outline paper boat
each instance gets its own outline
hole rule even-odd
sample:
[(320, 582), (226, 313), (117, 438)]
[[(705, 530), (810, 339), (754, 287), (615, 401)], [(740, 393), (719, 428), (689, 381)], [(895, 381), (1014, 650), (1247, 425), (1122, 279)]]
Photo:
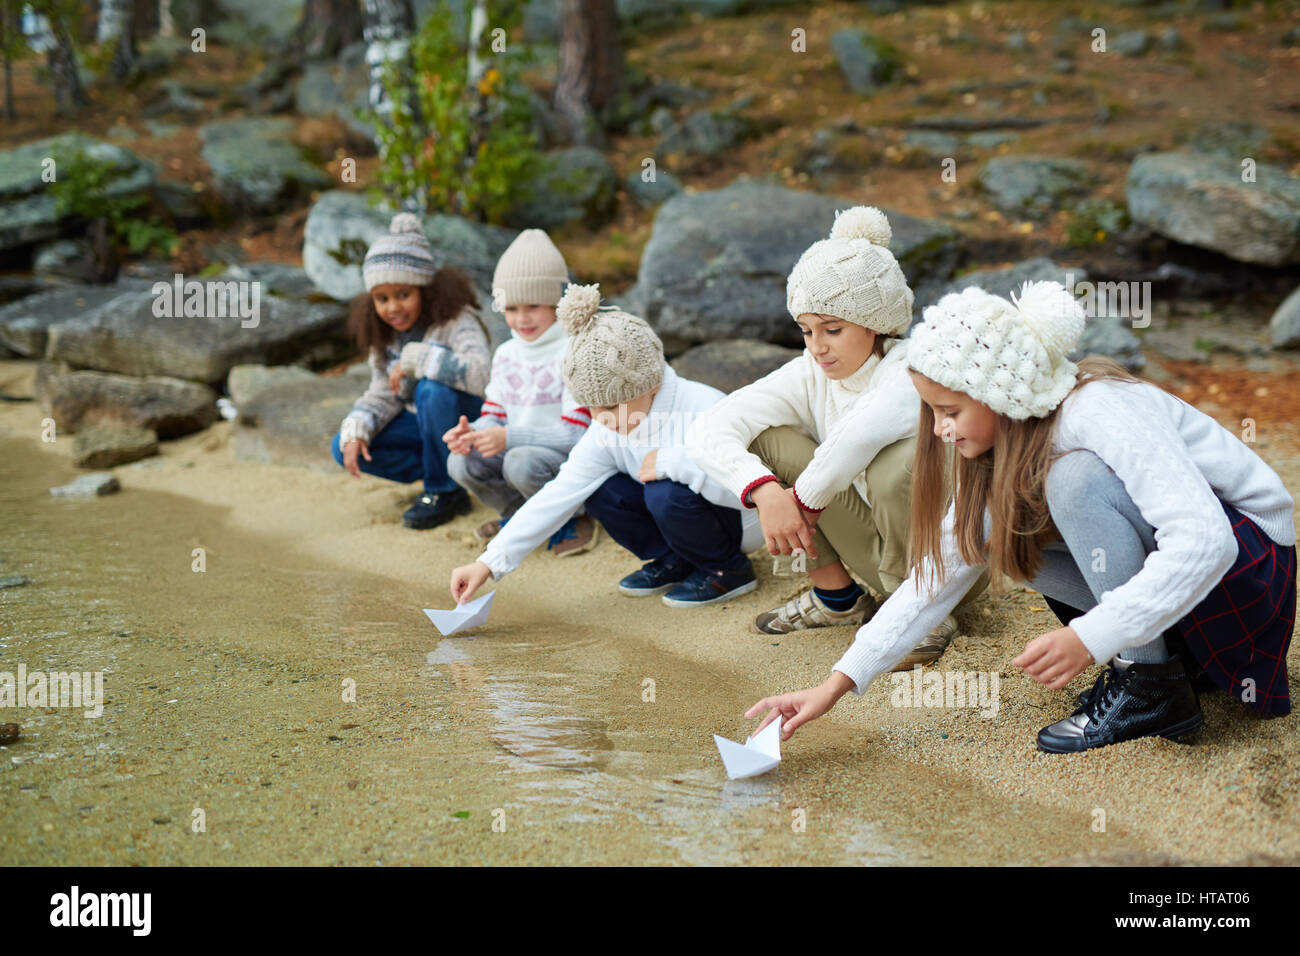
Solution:
[(495, 595), (495, 589), (482, 597), (450, 610), (423, 609), (425, 613), (442, 635), (449, 636), (460, 631), (487, 622), (492, 601)]
[(740, 779), (762, 774), (776, 767), (780, 762), (780, 734), (783, 718), (779, 717), (754, 737), (748, 737), (744, 745), (739, 744), (715, 734), (713, 738), (717, 746), (729, 778)]

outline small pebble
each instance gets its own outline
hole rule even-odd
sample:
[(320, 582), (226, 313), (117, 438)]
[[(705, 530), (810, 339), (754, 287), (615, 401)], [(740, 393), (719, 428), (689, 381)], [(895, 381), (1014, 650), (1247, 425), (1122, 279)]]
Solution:
[(54, 496), (67, 497), (93, 497), (106, 495), (118, 491), (120, 487), (118, 480), (111, 473), (103, 472), (97, 472), (80, 476), (70, 483), (50, 489), (50, 494)]
[(0, 745), (8, 745), (17, 741), (21, 736), (21, 730), (20, 725), (13, 723), (7, 723), (5, 724), (0, 724)]

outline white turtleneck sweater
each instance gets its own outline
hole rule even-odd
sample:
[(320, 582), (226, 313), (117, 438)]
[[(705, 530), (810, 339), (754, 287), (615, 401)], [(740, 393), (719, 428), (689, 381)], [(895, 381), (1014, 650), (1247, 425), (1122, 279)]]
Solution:
[[(1219, 500), (1225, 501), (1251, 520), (1279, 546), (1295, 545), (1294, 502), (1276, 472), (1239, 439), (1207, 415), (1156, 385), (1102, 379), (1082, 386), (1066, 397), (1058, 414), (1053, 450), (1085, 449), (1094, 453), (1116, 474), (1144, 518), (1155, 530), (1156, 547), (1133, 578), (1103, 595), (1100, 602), (1070, 624), (1097, 663), (1105, 663), (1124, 648), (1144, 643), (1163, 633), (1207, 597), (1236, 559), (1239, 546)], [(854, 681), (859, 695), (876, 676), (889, 670), (953, 609), (979, 576), (983, 566), (963, 563), (954, 534), (954, 508), (950, 508), (942, 524), (942, 559), (946, 572), (945, 583), (931, 595), (924, 583), (929, 577), (918, 567), (861, 629), (834, 668)], [(991, 516), (985, 512), (985, 538), (991, 531)]]
[(562, 362), (569, 341), (563, 325), (557, 321), (531, 343), (512, 331), (512, 338), (501, 344), (494, 355), (480, 418), (471, 425), (476, 430), (491, 427), (506, 427), (506, 450), (525, 445), (546, 447), (567, 453), (581, 437), (591, 423), (589, 411), (577, 403), (563, 383)]
[(765, 429), (785, 425), (797, 427), (820, 445), (795, 484), (795, 493), (803, 506), (817, 511), (825, 507), (834, 495), (852, 485), (866, 501), (865, 469), (884, 447), (916, 433), (921, 403), (907, 370), (907, 340), (888, 340), (883, 359), (873, 355), (856, 371), (845, 379), (831, 380), (807, 350), (770, 374), (734, 392), (698, 418), (687, 435), (687, 448), (702, 470), (752, 507), (746, 495), (757, 481), (773, 474), (747, 447)]

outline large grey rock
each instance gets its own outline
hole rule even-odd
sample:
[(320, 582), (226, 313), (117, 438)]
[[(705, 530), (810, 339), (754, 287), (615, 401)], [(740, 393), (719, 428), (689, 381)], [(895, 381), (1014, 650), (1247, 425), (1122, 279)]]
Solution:
[(157, 435), (150, 430), (129, 425), (97, 426), (78, 431), (74, 444), (74, 463), (79, 467), (101, 469), (127, 463), (157, 454)]
[(1261, 162), (1255, 166), (1256, 182), (1243, 182), (1241, 160), (1228, 155), (1210, 155), (1175, 151), (1140, 155), (1130, 168), (1126, 185), (1129, 214), (1134, 222), (1177, 241), (1222, 253), (1237, 261), (1276, 266), (1300, 260), (1300, 180), (1282, 168)]
[(342, 50), (336, 60), (329, 62), (307, 62), (295, 87), (295, 110), (303, 116), (336, 116), (352, 131), (365, 140), (374, 142), (374, 128), (360, 116), (368, 108), (369, 70), (365, 60), (366, 44), (354, 43)]
[[(658, 330), (670, 352), (706, 340), (749, 338), (801, 346), (798, 328), (784, 306), (787, 276), (806, 247), (828, 235), (836, 212), (856, 205), (852, 200), (797, 191), (753, 180), (741, 180), (723, 189), (678, 195), (661, 206), (641, 261), (635, 293), (625, 298)], [(950, 275), (958, 257), (958, 234), (950, 226), (886, 210), (894, 234), (890, 247), (912, 284), (925, 277)]]
[(735, 148), (754, 136), (759, 130), (758, 124), (734, 110), (697, 111), (672, 124), (657, 140), (654, 149), (655, 155), (676, 162), (690, 162), (716, 157)]
[(1270, 331), (1271, 341), (1274, 348), (1293, 348), (1300, 347), (1300, 286), (1283, 301), (1270, 319)]
[(174, 438), (205, 428), (217, 419), (216, 393), (205, 385), (164, 377), (137, 378), (94, 371), (61, 372), (51, 365), (43, 364), (38, 371), (35, 382), (35, 398), (55, 420), (61, 430), (74, 431), (90, 423), (118, 422), (153, 430), (160, 439)]
[(740, 339), (709, 342), (693, 347), (671, 362), (673, 369), (683, 377), (708, 384), (725, 392), (730, 393), (763, 377), (801, 354), (799, 350), (750, 339)]
[[(354, 352), (345, 337), (347, 306), (315, 292), (303, 292), (309, 281), (300, 269), (278, 265), (256, 264), (232, 267), (207, 281), (184, 277), (185, 283), (202, 281), (205, 293), (234, 289), (242, 295), (241, 304), (257, 305), (256, 313), (247, 318), (232, 309), (210, 311), (205, 297), (201, 315), (167, 315), (163, 307), (175, 307), (174, 282), (137, 283), (136, 289), (100, 299), (98, 304), (45, 326), (45, 356), (80, 367), (138, 376), (159, 375), (216, 384), (237, 364), (329, 363), (344, 359)], [(0, 313), (0, 331), (6, 328)]]
[(70, 217), (56, 213), (54, 196), (42, 175), (48, 166), (44, 160), (54, 159), (54, 177), (64, 174), (67, 160), (80, 151), (86, 152), (90, 157), (112, 163), (112, 175), (106, 190), (110, 196), (145, 194), (154, 182), (155, 168), (126, 149), (77, 132), (71, 132), (0, 151), (0, 251), (58, 237), (70, 224)]
[(207, 123), (199, 129), (203, 159), (212, 170), (214, 187), (227, 204), (245, 214), (254, 215), (275, 213), (303, 198), (313, 190), (328, 188), (332, 182), (325, 172), (307, 160), (304, 153), (292, 140), (293, 124), (287, 119), (260, 117), (240, 117)]
[(358, 371), (336, 376), (315, 376), (309, 381), (285, 382), (260, 390), (239, 409), (235, 449), (237, 458), (267, 463), (304, 466), (326, 471), (338, 469), (330, 452), (330, 442), (342, 421), (367, 386), (367, 366), (363, 363), (353, 367)]
[(851, 90), (862, 95), (870, 95), (894, 80), (900, 72), (901, 60), (897, 50), (888, 42), (861, 29), (845, 28), (834, 32), (830, 38), (830, 48)]
[(1091, 182), (1087, 165), (1079, 160), (1051, 157), (1017, 155), (996, 157), (989, 160), (979, 172), (978, 181), (999, 208), (1015, 214), (1042, 217), (1065, 207), (1070, 201), (1087, 193)]
[(970, 287), (978, 287), (989, 293), (1007, 298), (1013, 293), (1018, 294), (1025, 281), (1053, 281), (1061, 283), (1082, 296), (1087, 317), (1083, 334), (1078, 347), (1069, 355), (1073, 360), (1092, 354), (1107, 355), (1134, 371), (1141, 369), (1145, 364), (1139, 340), (1132, 330), (1133, 316), (1110, 315), (1104, 307), (1113, 303), (1113, 296), (1097, 294), (1102, 290), (1094, 288), (1091, 296), (1086, 295), (1089, 279), (1087, 270), (1081, 267), (1064, 267), (1045, 257), (1037, 257), (1008, 266), (977, 270), (944, 283), (927, 283), (916, 289), (916, 309), (919, 315), (923, 307), (938, 301), (943, 295)]
[(643, 207), (652, 208), (660, 205), (684, 190), (680, 180), (669, 171), (656, 168), (653, 181), (643, 180), (643, 172), (639, 170), (630, 173), (625, 182), (628, 193), (637, 204)]
[(71, 497), (75, 498), (96, 497), (119, 491), (120, 486), (116, 477), (110, 473), (103, 472), (80, 475), (70, 483), (50, 489), (50, 494), (57, 497)]
[(236, 407), (242, 407), (249, 403), (257, 394), (267, 388), (287, 383), (307, 381), (314, 381), (317, 377), (314, 373), (300, 366), (239, 365), (231, 369), (227, 379), (227, 394)]
[[(348, 301), (365, 291), (361, 268), (367, 248), (377, 237), (388, 233), (393, 213), (373, 209), (362, 195), (341, 190), (324, 193), (312, 208), (306, 221), (302, 254), (305, 273), (318, 288), (335, 299)], [(451, 216), (435, 215), (423, 218), (424, 231), (431, 244), (435, 267), (454, 266), (467, 273), (476, 287), (494, 345), (509, 338), (509, 330), (500, 314), (489, 309), (491, 283), (497, 260), (518, 234), (516, 230), (483, 224)]]
[(113, 302), (128, 293), (149, 290), (151, 282), (139, 278), (123, 277), (113, 284), (75, 284), (30, 294), (0, 307), (0, 343), (23, 357), (38, 358), (45, 356), (49, 328), (84, 314), (103, 308), (111, 308)]
[(618, 183), (616, 172), (600, 152), (589, 147), (573, 147), (546, 154), (533, 181), (533, 196), (506, 215), (507, 224), (514, 227), (551, 229), (571, 222), (580, 222), (591, 228), (598, 228), (612, 217), (617, 207), (616, 191)]

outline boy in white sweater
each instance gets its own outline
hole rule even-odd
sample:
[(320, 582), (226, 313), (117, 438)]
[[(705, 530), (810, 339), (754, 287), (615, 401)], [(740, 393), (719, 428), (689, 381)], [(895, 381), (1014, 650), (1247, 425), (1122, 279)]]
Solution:
[(642, 319), (616, 310), (599, 310), (599, 288), (570, 286), (556, 310), (571, 335), (563, 366), (567, 387), (591, 412), (595, 425), (577, 442), (555, 478), (522, 505), (475, 563), (455, 569), (450, 580), (453, 599), (466, 602), (489, 577), (500, 580), (583, 505), (611, 536), (647, 564), (619, 581), (621, 593), (635, 597), (661, 594), (669, 606), (692, 607), (731, 599), (755, 589), (758, 583), (745, 553), (761, 544), (761, 529), (753, 512), (741, 508), (737, 497), (705, 474), (686, 452), (682, 437), (692, 419), (723, 397), (717, 389), (681, 378), (666, 366), (659, 339)]
[[(513, 337), (496, 350), (480, 418), (471, 423), (464, 417), (442, 437), (451, 452), (447, 469), (454, 480), (500, 514), (500, 520), (487, 521), (476, 530), (479, 537), (490, 540), (525, 501), (555, 476), (568, 454), (590, 425), (589, 409), (580, 406), (564, 386), (561, 364), (568, 340), (563, 326), (556, 322), (556, 307), (567, 279), (567, 267), (562, 254), (543, 230), (531, 229), (520, 233), (499, 259), (493, 279), (493, 304), (503, 311)], [(571, 556), (588, 550), (595, 544), (596, 526), (589, 516), (570, 519), (552, 538), (551, 546), (557, 556)]]
[[(880, 604), (851, 577), (855, 575), (884, 597), (893, 593), (907, 576), (910, 479), (920, 401), (906, 369), (907, 342), (897, 339), (909, 329), (913, 296), (901, 269), (887, 248), (891, 233), (887, 218), (874, 207), (856, 207), (839, 215), (829, 238), (810, 246), (795, 266), (788, 281), (787, 304), (808, 345), (804, 353), (762, 379), (736, 391), (696, 421), (687, 436), (688, 450), (707, 474), (736, 493), (747, 508), (757, 508), (770, 554), (804, 552), (812, 586), (782, 606), (757, 616), (754, 627), (761, 633), (780, 634), (803, 628), (862, 624)], [(955, 618), (946, 616), (898, 666), (904, 669), (939, 658), (957, 629)], [(984, 589), (977, 584), (970, 599)]]

